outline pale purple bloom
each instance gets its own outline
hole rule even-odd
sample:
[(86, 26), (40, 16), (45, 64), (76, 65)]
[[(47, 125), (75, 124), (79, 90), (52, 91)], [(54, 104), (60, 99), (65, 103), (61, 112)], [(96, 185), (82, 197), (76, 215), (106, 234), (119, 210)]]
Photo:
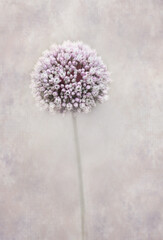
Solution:
[(102, 103), (108, 99), (108, 94), (110, 78), (106, 67), (102, 61), (100, 57), (98, 57), (95, 50), (91, 50), (89, 46), (85, 45), (81, 42), (73, 42), (67, 41), (60, 45), (55, 45), (50, 48), (50, 50), (46, 50), (43, 54), (39, 59), (36, 65), (32, 74), (32, 82), (31, 84), (32, 92), (38, 104), (42, 109), (46, 109), (52, 112), (57, 111), (63, 113), (68, 111), (75, 112), (89, 112), (92, 108), (96, 106), (96, 103)]

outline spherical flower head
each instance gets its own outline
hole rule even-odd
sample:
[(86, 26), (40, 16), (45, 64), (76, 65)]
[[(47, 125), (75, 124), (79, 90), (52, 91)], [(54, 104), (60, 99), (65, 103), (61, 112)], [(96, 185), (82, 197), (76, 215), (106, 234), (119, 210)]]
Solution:
[(41, 109), (45, 109), (51, 112), (55, 112), (56, 111), (61, 113), (70, 112), (84, 112), (86, 113), (96, 106), (97, 103), (102, 103), (108, 99), (108, 93), (110, 80), (109, 73), (101, 58), (97, 56), (96, 51), (81, 42), (73, 42), (67, 41), (60, 45), (54, 45), (48, 50), (44, 52), (37, 62), (31, 75), (32, 77), (32, 81), (31, 86), (33, 95), (36, 99), (37, 103)]

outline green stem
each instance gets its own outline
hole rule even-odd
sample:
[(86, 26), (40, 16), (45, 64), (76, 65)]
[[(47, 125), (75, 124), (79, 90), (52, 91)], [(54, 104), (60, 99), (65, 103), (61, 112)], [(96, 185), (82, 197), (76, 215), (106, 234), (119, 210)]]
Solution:
[(85, 240), (85, 209), (84, 194), (83, 179), (82, 168), (80, 152), (79, 141), (78, 135), (77, 122), (76, 115), (75, 117), (73, 113), (72, 115), (73, 123), (74, 134), (75, 142), (76, 152), (77, 162), (78, 174), (79, 188), (80, 200), (81, 222), (81, 228), (82, 240)]

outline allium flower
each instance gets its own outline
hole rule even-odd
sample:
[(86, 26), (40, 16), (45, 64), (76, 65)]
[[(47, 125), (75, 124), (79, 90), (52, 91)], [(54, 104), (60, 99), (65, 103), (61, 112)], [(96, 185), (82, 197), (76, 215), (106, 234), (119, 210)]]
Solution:
[(106, 67), (102, 61), (100, 57), (97, 56), (96, 51), (91, 49), (86, 45), (81, 42), (73, 42), (67, 41), (60, 45), (54, 45), (48, 50), (43, 53), (42, 57), (40, 57), (36, 65), (32, 74), (32, 81), (31, 86), (33, 94), (38, 104), (42, 109), (46, 109), (52, 112), (57, 111), (63, 113), (68, 111), (75, 112), (88, 112), (98, 103), (102, 103), (108, 99), (108, 92), (109, 88), (108, 86), (110, 81), (109, 74)]

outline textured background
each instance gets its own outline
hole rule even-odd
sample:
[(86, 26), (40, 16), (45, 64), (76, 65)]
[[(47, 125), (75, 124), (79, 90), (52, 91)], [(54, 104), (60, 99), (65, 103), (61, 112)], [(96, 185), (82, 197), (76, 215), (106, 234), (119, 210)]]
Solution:
[(52, 116), (37, 109), (29, 89), (30, 73), (40, 54), (53, 43), (60, 43), (64, 40), (81, 40), (97, 50), (112, 73), (113, 82), (110, 94), (110, 101), (98, 107), (88, 115), (80, 115), (78, 121), (84, 180), (84, 187), (86, 203), (86, 214), (87, 240), (163, 240), (163, 127), (162, 122), (163, 104), (162, 100), (163, 58), (162, 30), (163, 26), (163, 0), (80, 0), (48, 0), (0, 0), (0, 91), (0, 240), (80, 240), (80, 212), (78, 182), (75, 150), (71, 114), (63, 118), (58, 115)]

